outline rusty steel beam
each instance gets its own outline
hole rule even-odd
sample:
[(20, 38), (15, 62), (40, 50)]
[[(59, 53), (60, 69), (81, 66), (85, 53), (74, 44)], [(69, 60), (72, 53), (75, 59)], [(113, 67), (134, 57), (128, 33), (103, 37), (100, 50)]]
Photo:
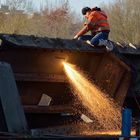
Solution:
[(58, 74), (49, 74), (45, 73), (47, 74), (39, 73), (16, 73), (14, 74), (17, 81), (36, 81), (40, 82), (38, 81), (49, 82), (67, 82), (67, 80), (65, 76), (61, 74), (62, 75)]
[(49, 106), (44, 106), (30, 105), (24, 105), (23, 107), (25, 112), (28, 113), (42, 113), (40, 114), (45, 113), (69, 113), (73, 114), (75, 112), (73, 107), (70, 105), (65, 105), (67, 106), (61, 105), (59, 105), (55, 106), (57, 105)]

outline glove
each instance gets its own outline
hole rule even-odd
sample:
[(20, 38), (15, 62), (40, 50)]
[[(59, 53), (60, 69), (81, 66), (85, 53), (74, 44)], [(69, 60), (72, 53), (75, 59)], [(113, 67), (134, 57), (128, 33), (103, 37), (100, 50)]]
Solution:
[(76, 35), (75, 34), (74, 39), (78, 39), (79, 37), (80, 36)]

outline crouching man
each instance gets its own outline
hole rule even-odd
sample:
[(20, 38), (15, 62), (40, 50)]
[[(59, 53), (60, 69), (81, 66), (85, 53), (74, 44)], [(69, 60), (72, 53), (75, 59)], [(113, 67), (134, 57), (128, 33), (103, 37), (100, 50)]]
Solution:
[[(96, 7), (92, 8), (92, 9), (88, 7), (84, 7), (82, 10), (82, 14), (85, 16), (86, 20), (85, 24), (84, 22), (84, 26), (74, 37), (74, 39), (78, 39), (84, 41), (90, 45), (94, 47), (95, 46), (104, 46), (102, 45), (106, 46), (107, 51), (112, 51), (113, 49), (113, 45), (108, 39), (109, 34), (110, 30), (110, 27), (108, 22), (106, 13), (101, 10), (100, 8)], [(85, 35), (85, 34), (90, 31), (91, 31), (91, 35)]]

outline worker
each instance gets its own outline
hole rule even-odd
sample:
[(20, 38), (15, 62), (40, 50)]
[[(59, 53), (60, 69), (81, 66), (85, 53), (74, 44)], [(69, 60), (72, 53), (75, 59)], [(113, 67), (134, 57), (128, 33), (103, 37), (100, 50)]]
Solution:
[[(96, 7), (92, 8), (92, 9), (88, 7), (84, 7), (82, 10), (82, 14), (85, 16), (86, 20), (85, 24), (84, 22), (84, 26), (74, 37), (74, 39), (76, 39), (84, 41), (90, 45), (94, 47), (95, 46), (104, 46), (102, 45), (106, 46), (107, 51), (112, 51), (113, 49), (113, 45), (108, 39), (109, 34), (110, 30), (110, 28), (107, 18), (107, 16), (100, 8)], [(91, 31), (91, 35), (85, 35), (85, 34), (90, 31)]]

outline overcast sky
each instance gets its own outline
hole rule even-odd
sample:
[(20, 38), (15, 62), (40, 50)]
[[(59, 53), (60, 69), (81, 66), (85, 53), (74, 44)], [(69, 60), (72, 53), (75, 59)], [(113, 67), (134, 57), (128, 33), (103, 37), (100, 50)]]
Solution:
[(81, 13), (81, 8), (85, 7), (86, 6), (92, 7), (97, 6), (101, 7), (103, 4), (109, 4), (107, 3), (112, 2), (115, 0), (69, 0), (70, 4), (72, 9), (78, 12), (79, 10)]
[[(69, 0), (70, 5), (71, 9), (77, 12), (78, 13), (82, 12), (81, 11), (81, 7), (82, 8), (86, 6), (92, 7), (96, 6), (100, 6), (99, 7), (103, 5), (103, 4), (107, 4), (111, 2), (114, 2), (116, 0)], [(57, 0), (32, 0), (37, 7), (39, 7), (41, 1), (43, 4), (43, 2), (48, 1), (49, 3), (49, 1), (53, 4), (55, 5)]]
[[(85, 7), (86, 6), (92, 7), (97, 6), (101, 7), (103, 4), (107, 4), (116, 0), (68, 0), (71, 8), (72, 10), (78, 12), (76, 13), (80, 13), (81, 12), (81, 8)], [(64, 0), (25, 0), (28, 1), (32, 1), (34, 5), (36, 8), (37, 9), (39, 9), (40, 5), (41, 3), (41, 5), (44, 4), (45, 6), (46, 2), (49, 3), (50, 3), (54, 6), (59, 4), (56, 2), (62, 1)], [(5, 0), (0, 0), (1, 3), (3, 4)]]

